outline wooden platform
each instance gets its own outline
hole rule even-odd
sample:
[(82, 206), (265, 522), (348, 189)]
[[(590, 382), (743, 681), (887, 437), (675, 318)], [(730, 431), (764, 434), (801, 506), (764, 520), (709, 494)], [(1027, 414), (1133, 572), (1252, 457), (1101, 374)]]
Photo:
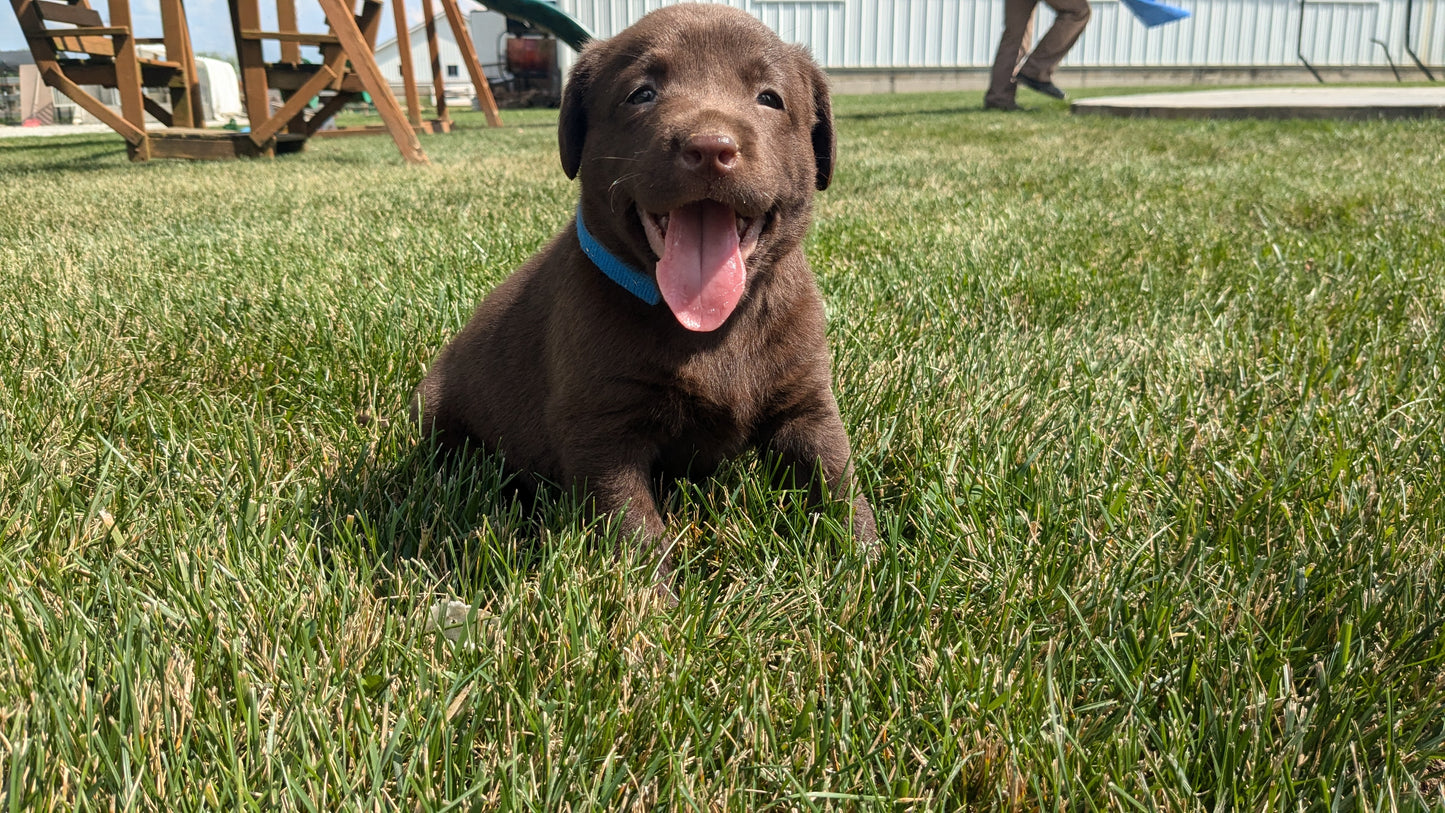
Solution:
[(150, 151), (152, 158), (174, 158), (204, 160), (220, 160), (296, 153), (304, 149), (307, 136), (282, 133), (276, 136), (270, 149), (259, 148), (246, 133), (212, 129), (168, 128), (149, 133)]

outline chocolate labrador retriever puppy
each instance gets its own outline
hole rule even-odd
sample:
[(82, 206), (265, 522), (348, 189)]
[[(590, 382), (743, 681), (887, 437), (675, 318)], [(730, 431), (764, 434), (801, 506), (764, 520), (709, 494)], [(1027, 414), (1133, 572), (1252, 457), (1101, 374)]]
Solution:
[(832, 391), (823, 304), (800, 245), (810, 221), (812, 190), (828, 187), (834, 166), (835, 142), (826, 78), (804, 49), (786, 44), (746, 12), (720, 5), (676, 5), (652, 12), (614, 38), (587, 46), (570, 74), (559, 117), (561, 163), (569, 178), (581, 176), (580, 204), (572, 223), (484, 299), (469, 322), (441, 353), (418, 388), (412, 414), (444, 443), (471, 439), (529, 482), (540, 479), (585, 487), (600, 511), (620, 516), (624, 531), (639, 534), (657, 563), (659, 584), (668, 584), (670, 553), (654, 489), (668, 477), (703, 475), (752, 446), (774, 456), (782, 472), (820, 492), (819, 471), (831, 495), (852, 500), (852, 532), (869, 548), (877, 538), (873, 513), (851, 478), (849, 444)]

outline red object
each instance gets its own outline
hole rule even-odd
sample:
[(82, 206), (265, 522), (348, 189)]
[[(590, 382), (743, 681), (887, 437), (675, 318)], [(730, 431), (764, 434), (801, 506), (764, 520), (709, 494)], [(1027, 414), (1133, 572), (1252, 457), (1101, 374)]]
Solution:
[(24, 120), (21, 125), (23, 127), (37, 127), (42, 126), (42, 122), (37, 118), (32, 117)]
[(506, 59), (507, 69), (510, 73), (545, 74), (549, 73), (555, 63), (555, 41), (549, 38), (529, 37), (513, 37), (506, 41)]

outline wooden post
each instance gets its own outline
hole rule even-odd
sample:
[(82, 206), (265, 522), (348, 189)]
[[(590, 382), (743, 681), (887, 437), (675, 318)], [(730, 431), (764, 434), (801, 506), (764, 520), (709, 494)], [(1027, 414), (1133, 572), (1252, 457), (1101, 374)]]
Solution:
[[(145, 127), (145, 113), (139, 65), (136, 53), (128, 0), (109, 0), (110, 27), (124, 28), (128, 33), (115, 35), (115, 70), (118, 94), (120, 98), (123, 118), (144, 133)], [(131, 145), (130, 156), (132, 160), (144, 161), (150, 158), (148, 139), (143, 139), (140, 143)]]
[[(278, 31), (285, 33), (298, 33), (298, 24), (295, 0), (276, 0)], [(280, 43), (280, 62), (295, 65), (301, 64), (300, 43), (283, 39)], [(287, 120), (287, 132), (294, 134), (306, 133), (306, 123), (304, 114), (305, 104), (309, 102), (309, 97), (300, 103), (300, 108)], [(296, 94), (294, 93), (285, 100), (288, 104), (282, 107), (297, 107), (289, 104)], [(253, 134), (257, 126), (253, 123)], [(336, 74), (332, 72), (333, 80)]]
[(180, 63), (182, 86), (173, 85), (171, 89), (172, 113), (172, 126), (204, 128), (204, 112), (194, 54), (190, 39), (190, 34), (182, 0), (161, 0), (160, 7), (167, 61)]
[(363, 0), (362, 11), (355, 17), (358, 27), (361, 31), (368, 46), (368, 51), (374, 55), (380, 26), (380, 12), (384, 5), (383, 0)]
[(455, 0), (440, 0), (446, 13), (464, 62), (478, 95), (481, 107), (490, 126), (499, 128), (502, 124), (499, 111), (488, 82), (480, 65), (479, 60), (466, 23)]
[(414, 68), (404, 0), (392, 0), (397, 36), (398, 55), (400, 59), (408, 116), (411, 123), (414, 127), (422, 126), (419, 98), (415, 81)]
[(228, 0), (230, 9), (238, 59), (241, 69), (241, 77), (247, 115), (252, 127), (260, 127), (269, 120), (269, 90), (261, 40), (244, 37), (241, 33), (246, 30), (257, 30), (261, 28), (258, 0)]
[[(278, 31), (286, 33), (296, 33), (298, 29), (297, 14), (295, 0), (277, 0), (277, 13)], [(296, 65), (301, 63), (300, 48), (300, 43), (286, 40), (281, 40), (280, 45), (280, 61)]]
[(205, 115), (202, 90), (196, 65), (196, 59), (188, 21), (184, 6), (184, 0), (175, 0), (176, 9), (185, 50), (185, 60), (183, 64), (190, 99), (189, 103), (193, 113), (193, 127), (200, 129), (205, 128)]
[(422, 0), (434, 90), (437, 119), (441, 123), (444, 130), (449, 128), (450, 123), (445, 98), (445, 81), (440, 60), (434, 12), (431, 0)]
[(353, 13), (342, 0), (320, 0), (321, 7), (356, 73), (369, 94), (405, 160), (409, 162), (423, 164), (428, 162), (415, 132), (407, 123), (405, 116), (381, 73), (379, 68)]

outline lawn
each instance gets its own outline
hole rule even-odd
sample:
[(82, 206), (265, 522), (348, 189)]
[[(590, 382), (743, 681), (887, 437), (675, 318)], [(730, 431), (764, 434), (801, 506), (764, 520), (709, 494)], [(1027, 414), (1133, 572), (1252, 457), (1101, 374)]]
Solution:
[(848, 541), (845, 516), (814, 513), (770, 487), (751, 458), (668, 499), (669, 531), (679, 537), (680, 606), (660, 607), (617, 549), (626, 542), (559, 492), (523, 512), (488, 459), (438, 467), (406, 419), (406, 403), (425, 366), (486, 292), (568, 220), (576, 196), (555, 154), (555, 110), (508, 113), (508, 127), (423, 138), (431, 166), (406, 167), (385, 138), (327, 140), (276, 161), (127, 164), (117, 137), (0, 140), (0, 796), (11, 810), (843, 809), (1374, 810), (1445, 808), (1445, 134), (1439, 122), (1176, 122), (1070, 117), (1061, 105), (1017, 116), (980, 113), (978, 94), (838, 98), (840, 157), (834, 186), (819, 196), (807, 249), (828, 302), (837, 393), (884, 536), (883, 556), (867, 563)]

